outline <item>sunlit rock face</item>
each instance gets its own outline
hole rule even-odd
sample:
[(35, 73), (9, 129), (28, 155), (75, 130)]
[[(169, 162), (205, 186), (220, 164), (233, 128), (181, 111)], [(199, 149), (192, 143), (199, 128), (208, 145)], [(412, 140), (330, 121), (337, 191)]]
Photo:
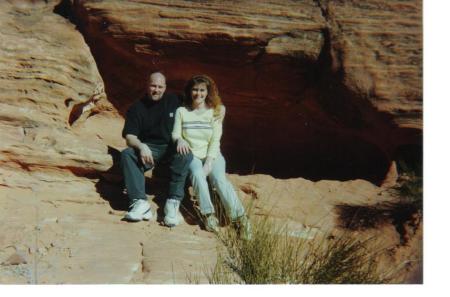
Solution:
[(0, 129), (2, 133), (2, 140), (0, 144), (1, 155), (0, 160), (2, 170), (19, 168), (29, 172), (59, 169), (65, 171), (83, 175), (107, 169), (112, 165), (112, 160), (107, 151), (107, 146), (96, 134), (96, 125), (91, 126), (90, 132), (80, 130), (80, 125), (94, 109), (100, 109), (107, 113), (111, 113), (111, 121), (114, 122), (114, 107), (105, 100), (106, 96), (103, 90), (103, 81), (97, 69), (96, 64), (82, 36), (71, 23), (53, 12), (55, 3), (24, 1), (2, 1), (0, 13), (1, 26), (0, 65), (1, 72), (0, 83)]
[(127, 108), (142, 92), (146, 75), (153, 70), (162, 70), (168, 75), (170, 90), (182, 92), (185, 81), (195, 74), (206, 73), (215, 79), (228, 111), (222, 148), (232, 171), (244, 173), (259, 172), (281, 177), (302, 176), (313, 179), (329, 178), (340, 179), (364, 178), (376, 182), (382, 181), (400, 146), (421, 144), (421, 115), (421, 10), (419, 1), (364, 1), (364, 3), (343, 1), (278, 1), (274, 2), (250, 1), (113, 1), (75, 1), (72, 18), (79, 26), (92, 50), (106, 85), (106, 90), (115, 107), (123, 114)]

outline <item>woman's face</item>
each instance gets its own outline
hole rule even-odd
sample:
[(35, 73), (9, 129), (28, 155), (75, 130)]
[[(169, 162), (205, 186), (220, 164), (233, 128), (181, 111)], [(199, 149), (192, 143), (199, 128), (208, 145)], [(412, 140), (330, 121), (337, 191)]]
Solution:
[(194, 105), (198, 106), (204, 103), (208, 94), (207, 86), (206, 83), (200, 83), (194, 85), (191, 90), (191, 95), (192, 101)]

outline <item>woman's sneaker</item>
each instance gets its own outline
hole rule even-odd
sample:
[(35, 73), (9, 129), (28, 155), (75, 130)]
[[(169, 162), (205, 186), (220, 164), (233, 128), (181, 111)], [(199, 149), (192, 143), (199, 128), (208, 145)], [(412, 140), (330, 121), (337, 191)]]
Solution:
[(207, 216), (205, 224), (205, 229), (208, 231), (212, 232), (216, 232), (216, 234), (219, 230), (219, 222), (217, 218), (214, 214), (209, 214), (211, 215)]
[(180, 201), (175, 199), (167, 199), (165, 204), (164, 211), (165, 215), (164, 220), (164, 224), (169, 227), (173, 227), (178, 225), (180, 222), (179, 211)]
[(152, 218), (152, 214), (151, 210), (150, 205), (146, 200), (142, 199), (138, 199), (130, 206), (130, 210), (128, 211), (124, 217), (125, 220), (135, 222), (143, 220), (149, 220)]

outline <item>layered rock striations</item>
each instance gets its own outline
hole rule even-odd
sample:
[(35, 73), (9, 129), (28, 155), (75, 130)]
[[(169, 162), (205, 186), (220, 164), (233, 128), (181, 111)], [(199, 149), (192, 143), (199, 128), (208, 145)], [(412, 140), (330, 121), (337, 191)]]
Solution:
[(42, 170), (56, 168), (63, 170), (84, 172), (88, 171), (106, 170), (113, 162), (107, 154), (107, 146), (93, 133), (89, 134), (77, 133), (76, 124), (84, 109), (86, 115), (90, 113), (89, 109), (97, 105), (105, 105), (104, 109), (113, 111), (113, 105), (107, 107), (106, 96), (103, 90), (103, 81), (99, 74), (94, 60), (81, 35), (74, 28), (73, 24), (53, 13), (53, 5), (42, 3), (31, 4), (24, 1), (11, 2), (2, 2), (0, 16), (2, 27), (1, 34), (0, 59), (1, 76), (0, 83), (0, 123), (2, 132), (1, 153), (0, 161), (2, 169), (21, 169), (28, 171)]
[(236, 1), (231, 3), (220, 1), (112, 1), (74, 1), (73, 16), (91, 47), (103, 77), (112, 103), (123, 114), (129, 105), (142, 91), (145, 76), (152, 70), (161, 70), (168, 74), (171, 90), (182, 92), (185, 81), (194, 74), (207, 73), (217, 81), (224, 102), (228, 109), (223, 144), (232, 171), (247, 173), (253, 172), (268, 173), (278, 177), (301, 176), (314, 179), (330, 178), (341, 179), (363, 178), (376, 182), (382, 181), (401, 147), (408, 145), (421, 145), (421, 10), (419, 1), (364, 1), (278, 1), (268, 2)]
[(324, 16), (327, 21), (327, 26), (330, 36), (330, 47), (333, 71), (340, 73), (343, 83), (350, 91), (367, 100), (378, 110), (389, 114), (398, 127), (422, 129), (422, 20), (421, 1), (372, 1), (318, 1)]

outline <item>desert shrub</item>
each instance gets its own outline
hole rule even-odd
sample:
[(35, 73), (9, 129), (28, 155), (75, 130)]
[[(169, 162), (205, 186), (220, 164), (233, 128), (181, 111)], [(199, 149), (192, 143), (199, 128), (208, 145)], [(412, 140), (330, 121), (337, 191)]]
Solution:
[(206, 272), (209, 282), (215, 284), (233, 283), (248, 284), (362, 284), (385, 283), (389, 281), (387, 276), (380, 275), (377, 268), (376, 253), (368, 248), (368, 241), (361, 241), (347, 234), (338, 237), (332, 236), (321, 236), (313, 240), (291, 237), (286, 227), (278, 225), (268, 218), (255, 220), (253, 226), (253, 238), (247, 241), (240, 240), (235, 231), (229, 228), (217, 235), (224, 247), (220, 251), (216, 264), (213, 270)]
[(401, 202), (410, 205), (416, 209), (418, 213), (422, 214), (423, 206), (423, 180), (421, 176), (417, 175), (413, 171), (402, 174), (399, 179), (398, 185), (394, 187), (391, 191), (394, 195), (398, 197)]
[(409, 204), (417, 210), (422, 215), (423, 203), (423, 169), (422, 167), (423, 163), (421, 158), (416, 157), (411, 160), (413, 158), (403, 158), (398, 160), (398, 166), (399, 176), (397, 185), (392, 189), (391, 193), (392, 193), (399, 198), (401, 202)]

